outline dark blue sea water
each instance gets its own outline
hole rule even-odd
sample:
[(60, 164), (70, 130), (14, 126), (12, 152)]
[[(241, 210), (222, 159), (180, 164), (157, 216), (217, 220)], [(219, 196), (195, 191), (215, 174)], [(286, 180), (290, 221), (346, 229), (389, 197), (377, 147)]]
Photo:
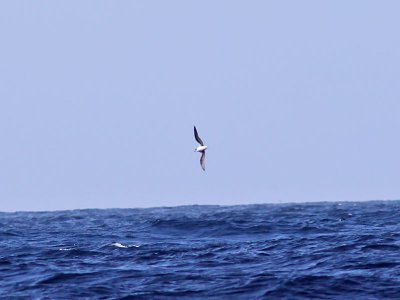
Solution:
[(47, 212), (32, 212), (0, 213), (0, 293), (3, 298), (40, 299), (186, 299), (400, 299), (400, 201), (387, 202), (255, 205), (222, 207), (218, 206), (189, 206), (170, 208), (87, 210)]

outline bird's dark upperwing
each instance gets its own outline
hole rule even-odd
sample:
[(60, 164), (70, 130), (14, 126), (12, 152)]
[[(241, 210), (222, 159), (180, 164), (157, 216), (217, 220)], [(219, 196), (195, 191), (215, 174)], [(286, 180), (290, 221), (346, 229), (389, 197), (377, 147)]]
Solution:
[(194, 135), (197, 142), (202, 146), (204, 145), (203, 142), (199, 136), (197, 130), (195, 126), (194, 127)]
[(202, 153), (200, 160), (200, 163), (203, 170), (205, 171), (205, 151), (201, 151)]

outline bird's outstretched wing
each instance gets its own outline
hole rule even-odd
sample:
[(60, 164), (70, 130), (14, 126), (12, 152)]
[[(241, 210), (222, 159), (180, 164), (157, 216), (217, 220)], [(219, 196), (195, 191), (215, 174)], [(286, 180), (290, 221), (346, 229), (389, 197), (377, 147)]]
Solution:
[(205, 171), (205, 151), (202, 151), (202, 154), (200, 159), (200, 163), (203, 170)]
[(204, 145), (203, 142), (199, 136), (197, 130), (195, 126), (194, 127), (194, 135), (197, 142), (202, 146)]

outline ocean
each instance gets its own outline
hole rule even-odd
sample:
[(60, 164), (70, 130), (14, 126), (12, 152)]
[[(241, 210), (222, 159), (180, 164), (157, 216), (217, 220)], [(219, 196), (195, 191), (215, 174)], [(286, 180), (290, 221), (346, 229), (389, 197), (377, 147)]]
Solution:
[(45, 212), (28, 212), (0, 213), (0, 299), (292, 299), (400, 299), (400, 201), (373, 201), (364, 202), (244, 205), (240, 206), (191, 206), (139, 209), (97, 209)]

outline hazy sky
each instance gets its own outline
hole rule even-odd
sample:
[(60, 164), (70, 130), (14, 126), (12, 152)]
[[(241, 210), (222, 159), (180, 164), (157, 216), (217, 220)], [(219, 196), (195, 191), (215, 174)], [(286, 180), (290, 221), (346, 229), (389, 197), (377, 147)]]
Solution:
[[(394, 1), (147, 1), (70, 1), (1, 1), (0, 10), (0, 211), (122, 207), (167, 206), (189, 204), (239, 204), (279, 202), (400, 199), (400, 1)], [(208, 147), (205, 173), (201, 170), (192, 126), (196, 126)]]

